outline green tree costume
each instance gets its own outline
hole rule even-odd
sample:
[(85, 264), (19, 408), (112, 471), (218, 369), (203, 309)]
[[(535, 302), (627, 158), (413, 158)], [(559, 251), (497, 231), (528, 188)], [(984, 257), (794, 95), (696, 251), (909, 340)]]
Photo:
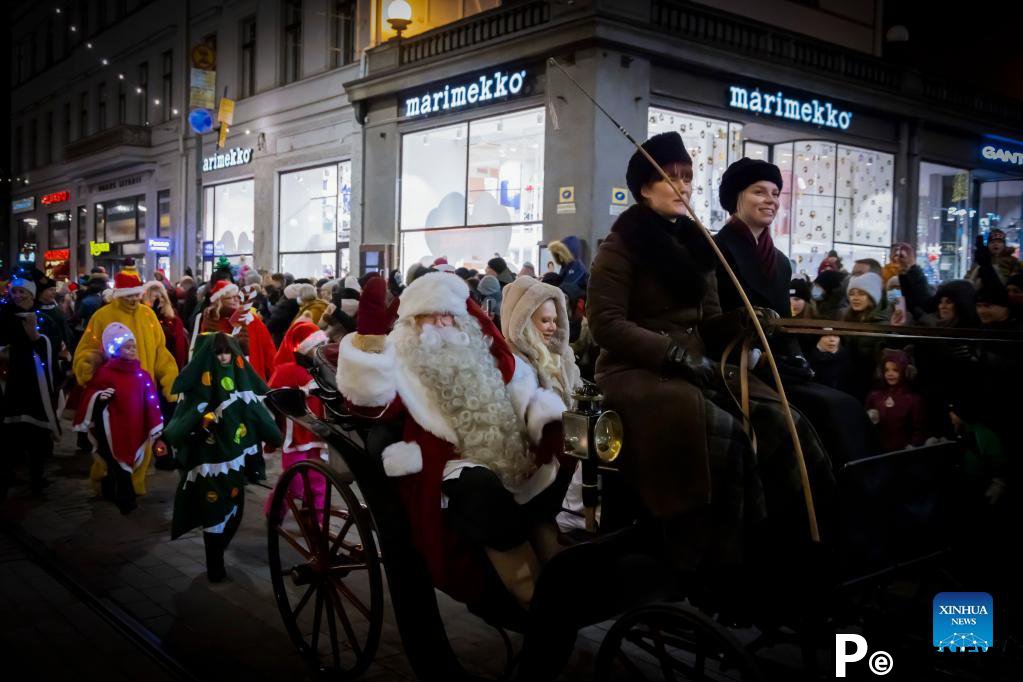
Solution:
[(209, 333), (198, 338), (192, 359), (175, 381), (172, 391), (180, 396), (172, 419), (163, 432), (163, 439), (175, 448), (175, 456), (182, 471), (175, 499), (172, 526), (172, 540), (195, 527), (201, 527), (206, 533), (219, 534), (221, 547), (226, 546), (239, 526), (244, 507), (245, 465), (246, 456), (256, 452), (263, 442), (275, 447), (283, 443), (280, 431), (261, 399), (269, 389), (245, 359), (236, 341), (227, 337), (232, 358), (226, 366), (217, 361), (214, 345), (217, 334)]

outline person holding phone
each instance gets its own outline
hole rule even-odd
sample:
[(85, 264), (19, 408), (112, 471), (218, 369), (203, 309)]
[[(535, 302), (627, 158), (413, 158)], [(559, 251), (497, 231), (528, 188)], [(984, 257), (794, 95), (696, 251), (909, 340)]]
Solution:
[(32, 495), (40, 495), (49, 482), (44, 477), (45, 463), (52, 453), (54, 442), (61, 432), (55, 410), (57, 388), (54, 373), (57, 366), (61, 335), (50, 316), (37, 312), (35, 282), (17, 277), (11, 282), (8, 302), (0, 308), (0, 347), (7, 356), (8, 370), (3, 407), (3, 441), (6, 445), (0, 455), (0, 499), (4, 499), (13, 480), (15, 465), (22, 454), (28, 459)]

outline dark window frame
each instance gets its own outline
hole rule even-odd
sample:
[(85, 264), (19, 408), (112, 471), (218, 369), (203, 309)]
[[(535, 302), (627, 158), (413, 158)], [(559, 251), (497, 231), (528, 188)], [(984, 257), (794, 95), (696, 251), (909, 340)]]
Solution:
[(256, 94), (256, 50), (258, 25), (256, 15), (251, 15), (241, 20), (239, 31), (240, 35), (239, 78), (239, 88), (240, 98), (245, 98)]
[(144, 62), (138, 65), (138, 78), (137, 87), (141, 89), (141, 93), (137, 93), (140, 98), (138, 106), (139, 125), (148, 125), (150, 120), (149, 117), (149, 107), (148, 88), (149, 84), (148, 73), (149, 71), (148, 62)]
[(66, 100), (63, 104), (62, 109), (63, 117), (63, 135), (62, 144), (66, 145), (71, 141), (72, 135), (72, 126), (71, 121), (72, 117), (71, 110), (71, 100)]
[[(157, 194), (157, 236), (163, 238), (171, 237), (172, 227), (170, 223), (171, 205), (171, 193), (169, 189), (166, 190), (159, 190)], [(166, 231), (162, 227), (162, 217), (166, 214), (168, 217), (168, 225)], [(163, 210), (166, 204), (166, 211)]]
[(122, 125), (127, 123), (127, 96), (124, 80), (118, 80), (118, 97), (117, 120), (118, 125)]
[(302, 75), (302, 44), (303, 12), (302, 0), (283, 0), (282, 4), (281, 65), (281, 81), (282, 85), (293, 83), (301, 79)]
[(33, 170), (36, 166), (37, 155), (38, 127), (37, 119), (32, 118), (29, 125), (28, 137), (26, 143), (25, 165), (24, 170)]
[(51, 109), (46, 115), (46, 137), (41, 160), (41, 165), (48, 165), (52, 163), (53, 157), (53, 142), (55, 130), (55, 112)]
[(169, 120), (172, 108), (171, 104), (173, 97), (173, 50), (167, 50), (162, 53), (163, 76), (162, 74), (162, 97), (160, 101), (161, 113), (161, 117), (163, 121)]
[(107, 129), (106, 112), (106, 82), (100, 82), (97, 86), (97, 124), (96, 128), (97, 132), (103, 131)]
[(84, 138), (88, 135), (89, 113), (89, 93), (86, 91), (79, 94), (79, 113), (78, 111), (79, 122), (78, 139)]
[(355, 48), (355, 16), (357, 4), (354, 0), (331, 0), (331, 31), (330, 62), (331, 68), (337, 68), (354, 62)]

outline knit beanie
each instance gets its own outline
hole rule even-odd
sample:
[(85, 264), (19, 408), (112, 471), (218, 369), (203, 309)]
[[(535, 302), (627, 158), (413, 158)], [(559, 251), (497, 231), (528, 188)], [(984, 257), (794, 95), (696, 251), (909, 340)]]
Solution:
[(857, 276), (850, 277), (846, 290), (847, 294), (851, 289), (858, 289), (867, 293), (877, 306), (882, 300), (883, 283), (880, 276), (872, 272), (868, 272)]

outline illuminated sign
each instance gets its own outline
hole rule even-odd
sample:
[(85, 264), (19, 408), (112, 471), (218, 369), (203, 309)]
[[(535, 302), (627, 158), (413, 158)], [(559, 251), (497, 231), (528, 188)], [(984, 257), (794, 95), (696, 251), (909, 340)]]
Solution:
[(252, 154), (253, 150), (250, 148), (234, 148), (225, 152), (212, 155), (203, 159), (203, 172), (207, 172), (247, 164), (252, 160)]
[(148, 250), (154, 253), (170, 254), (172, 249), (172, 242), (171, 238), (150, 238), (148, 241)]
[(202, 254), (204, 259), (212, 259), (214, 256), (214, 243), (211, 241), (203, 241), (202, 246)]
[(70, 252), (69, 249), (57, 249), (53, 250), (48, 250), (44, 252), (44, 259), (48, 261), (61, 261), (68, 260), (70, 256)]
[(12, 203), (12, 213), (20, 213), (35, 210), (35, 197), (31, 196), (15, 200)]
[(761, 92), (759, 88), (751, 90), (745, 87), (729, 85), (730, 107), (759, 114), (826, 127), (847, 130), (851, 125), (853, 114), (838, 108), (829, 101), (814, 99), (806, 101), (787, 96), (780, 90), (773, 92)]
[(414, 118), (434, 113), (442, 113), (507, 99), (527, 93), (532, 89), (528, 87), (528, 70), (495, 70), (478, 75), (447, 83), (440, 83), (422, 90), (406, 92), (399, 96), (400, 110), (404, 119)]
[(110, 243), (104, 242), (100, 242), (90, 241), (90, 252), (92, 256), (98, 256), (102, 254), (110, 251)]
[(1023, 142), (993, 135), (987, 135), (979, 150), (981, 159), (993, 165), (1005, 167), (1005, 165), (1023, 167)]
[(40, 204), (47, 205), (65, 202), (69, 200), (70, 196), (69, 191), (60, 191), (45, 195), (40, 198)]

